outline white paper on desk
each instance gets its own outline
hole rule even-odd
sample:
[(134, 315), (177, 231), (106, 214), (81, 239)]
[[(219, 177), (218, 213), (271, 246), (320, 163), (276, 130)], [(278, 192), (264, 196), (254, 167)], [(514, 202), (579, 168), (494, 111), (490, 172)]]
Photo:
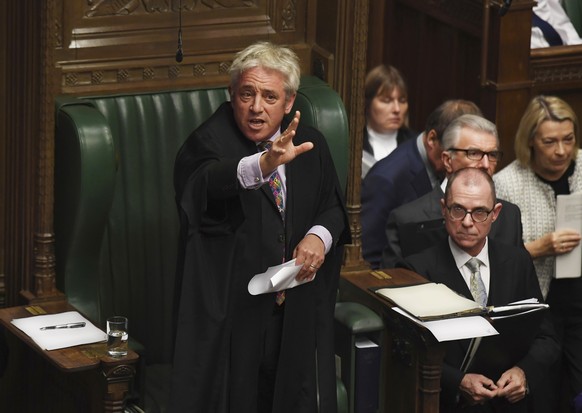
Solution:
[(497, 330), (482, 316), (468, 316), (432, 321), (423, 322), (412, 316), (398, 307), (392, 307), (393, 310), (409, 318), (418, 324), (423, 326), (429, 330), (439, 342), (488, 336), (499, 334)]
[(303, 265), (295, 265), (295, 259), (294, 259), (277, 266), (269, 267), (266, 272), (254, 276), (250, 281), (248, 285), (248, 290), (251, 295), (255, 295), (285, 290), (304, 284), (313, 280), (315, 276), (309, 279), (298, 281), (295, 278)]
[[(578, 192), (567, 195), (557, 195), (556, 222), (556, 230), (563, 229), (572, 229), (582, 233), (582, 192)], [(555, 278), (576, 278), (581, 276), (582, 272), (582, 245), (580, 244), (569, 253), (556, 256), (555, 266), (556, 264)]]
[[(96, 327), (88, 320), (76, 311), (69, 311), (69, 312), (21, 318), (12, 320), (11, 323), (21, 330), (31, 338), (41, 349), (48, 350), (52, 350), (92, 343), (106, 341), (107, 337), (106, 333)], [(41, 327), (55, 325), (71, 323), (77, 322), (86, 322), (85, 327), (79, 328), (71, 328), (47, 330), (40, 330)]]

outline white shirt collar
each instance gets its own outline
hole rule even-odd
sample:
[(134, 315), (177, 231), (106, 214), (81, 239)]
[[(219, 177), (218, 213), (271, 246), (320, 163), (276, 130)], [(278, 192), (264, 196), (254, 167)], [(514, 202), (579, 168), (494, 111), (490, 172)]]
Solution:
[(372, 147), (374, 153), (374, 157), (377, 161), (384, 158), (392, 152), (397, 146), (397, 137), (398, 131), (396, 131), (385, 133), (380, 133), (375, 131), (367, 125), (367, 129), (369, 142)]
[[(470, 283), (471, 273), (467, 266), (464, 266), (472, 256), (464, 251), (454, 243), (450, 236), (448, 238), (449, 246), (457, 267), (463, 278), (468, 288), (470, 289)], [(482, 249), (476, 257), (481, 262), (480, 269), (480, 273), (488, 295), (490, 290), (491, 272), (488, 251), (488, 239), (487, 237), (485, 243)]]
[[(449, 235), (448, 240), (451, 251), (456, 264), (459, 269), (463, 267), (466, 263), (472, 256), (463, 250), (454, 242)], [(488, 242), (488, 236), (485, 240), (485, 244), (479, 253), (476, 257), (480, 260), (481, 264), (489, 268)]]

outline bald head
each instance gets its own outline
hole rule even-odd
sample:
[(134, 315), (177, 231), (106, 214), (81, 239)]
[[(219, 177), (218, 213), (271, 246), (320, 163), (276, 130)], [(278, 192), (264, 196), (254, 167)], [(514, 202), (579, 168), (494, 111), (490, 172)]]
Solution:
[(496, 201), (496, 192), (494, 183), (490, 175), (484, 170), (477, 168), (463, 168), (452, 173), (448, 179), (445, 191), (445, 199), (448, 200), (453, 190), (452, 188), (456, 181), (460, 181), (455, 185), (463, 187), (483, 188), (482, 197), (490, 200), (493, 205)]
[(450, 237), (457, 246), (472, 256), (477, 256), (485, 244), (486, 238), (490, 231), (492, 223), (496, 220), (501, 209), (501, 204), (496, 202), (495, 187), (489, 174), (484, 170), (477, 168), (466, 168), (455, 171), (450, 175), (445, 192), (445, 197), (441, 200), (442, 212), (445, 219), (445, 227)]

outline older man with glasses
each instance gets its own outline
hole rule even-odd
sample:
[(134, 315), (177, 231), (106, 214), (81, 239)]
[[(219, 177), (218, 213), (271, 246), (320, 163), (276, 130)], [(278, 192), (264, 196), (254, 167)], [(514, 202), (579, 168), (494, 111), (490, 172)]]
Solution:
[[(496, 198), (494, 185), (491, 176), (484, 168), (461, 168), (449, 176), (444, 196), (440, 201), (441, 213), (445, 221), (447, 240), (420, 253), (408, 257), (403, 265), (434, 282), (444, 284), (461, 295), (473, 299), (482, 306), (501, 306), (521, 300), (533, 298), (543, 301), (532, 260), (525, 248), (508, 245), (487, 237), (491, 229), (505, 211)], [(466, 370), (462, 368), (464, 359), (469, 349), (470, 340), (459, 340), (446, 343), (441, 379), (440, 413), (528, 412), (530, 403), (527, 396), (535, 397), (545, 391), (543, 381), (551, 365), (557, 358), (559, 348), (549, 315), (545, 314), (538, 331), (525, 354), (512, 356), (498, 373), (487, 373), (478, 368)], [(488, 147), (479, 153), (472, 152), (472, 156), (481, 158), (485, 164), (489, 161), (483, 153), (498, 151)], [(498, 355), (508, 350), (499, 341), (494, 350)]]
[[(382, 267), (387, 268), (394, 267), (403, 258), (446, 240), (447, 235), (441, 209), (440, 201), (444, 194), (447, 178), (442, 184), (423, 196), (392, 211), (389, 216), (386, 227), (387, 245), (383, 252)], [(457, 170), (468, 167), (481, 169), (492, 177), (503, 155), (499, 148), (499, 142), (497, 130), (494, 124), (481, 116), (467, 114), (459, 117), (449, 124), (443, 135), (443, 147), (442, 160), (448, 177)], [(505, 213), (492, 225), (489, 237), (511, 245), (523, 246), (521, 215), (519, 208), (514, 204), (499, 199)]]

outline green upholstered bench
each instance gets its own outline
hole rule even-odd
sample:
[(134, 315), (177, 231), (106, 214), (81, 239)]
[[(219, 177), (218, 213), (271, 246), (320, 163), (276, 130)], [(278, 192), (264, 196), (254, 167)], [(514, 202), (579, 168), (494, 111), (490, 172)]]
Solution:
[[(229, 98), (226, 87), (105, 96), (75, 97), (61, 96), (56, 101), (55, 174), (55, 221), (57, 284), (73, 305), (103, 328), (105, 317), (115, 314), (128, 316), (130, 336), (144, 347), (137, 348), (147, 366), (171, 364), (173, 287), (179, 226), (173, 188), (173, 166), (176, 153), (187, 136)], [(325, 134), (328, 141), (340, 179), (346, 189), (348, 164), (348, 125), (344, 106), (338, 94), (322, 81), (314, 77), (303, 77), (294, 108), (302, 112), (301, 122), (313, 125)]]

